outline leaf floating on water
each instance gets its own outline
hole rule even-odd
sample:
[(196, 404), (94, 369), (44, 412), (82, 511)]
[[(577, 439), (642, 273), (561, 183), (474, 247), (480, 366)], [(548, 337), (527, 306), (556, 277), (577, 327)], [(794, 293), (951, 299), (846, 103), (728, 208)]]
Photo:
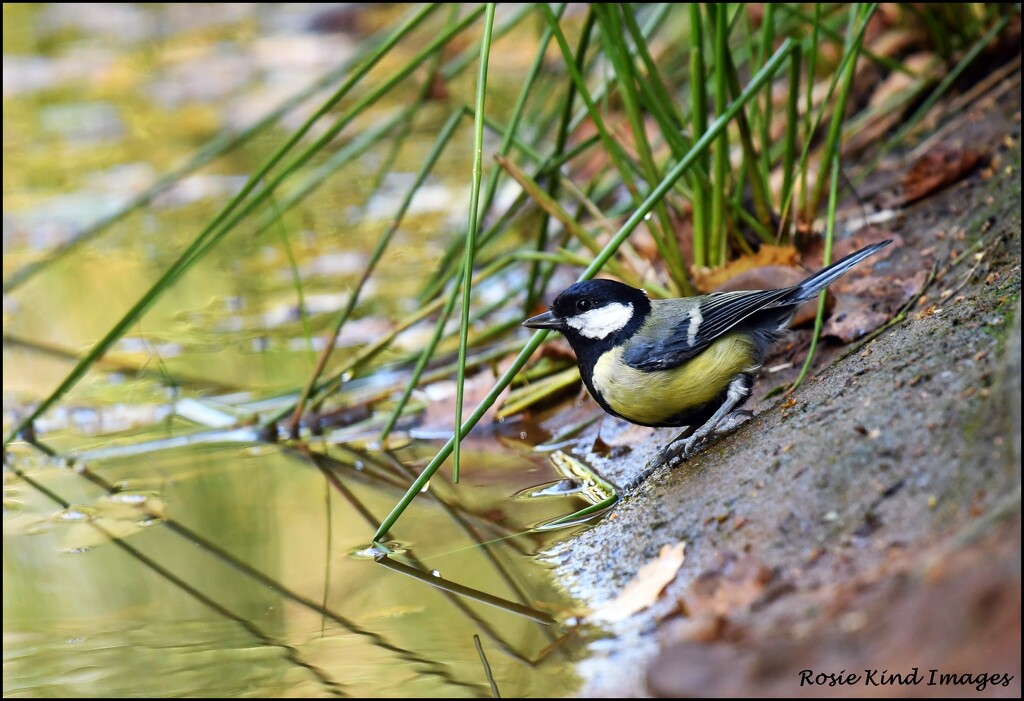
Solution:
[(595, 609), (590, 619), (611, 622), (621, 621), (655, 603), (667, 585), (674, 580), (684, 560), (685, 541), (681, 541), (675, 545), (663, 545), (658, 557), (642, 567), (615, 599), (608, 603)]

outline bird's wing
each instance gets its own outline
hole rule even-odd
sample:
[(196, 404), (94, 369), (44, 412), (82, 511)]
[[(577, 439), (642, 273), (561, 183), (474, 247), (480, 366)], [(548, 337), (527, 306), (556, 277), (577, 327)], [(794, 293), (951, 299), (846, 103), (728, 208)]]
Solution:
[(792, 289), (713, 293), (702, 298), (699, 303), (695, 299), (665, 300), (652, 303), (651, 319), (626, 343), (623, 359), (628, 365), (643, 371), (662, 370), (677, 366), (696, 356), (724, 334), (755, 312), (771, 306), (787, 295)]

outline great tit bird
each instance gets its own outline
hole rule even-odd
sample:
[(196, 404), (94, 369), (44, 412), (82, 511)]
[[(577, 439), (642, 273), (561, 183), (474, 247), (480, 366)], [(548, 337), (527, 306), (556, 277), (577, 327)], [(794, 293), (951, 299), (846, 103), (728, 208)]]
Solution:
[(637, 424), (658, 427), (688, 426), (663, 452), (662, 461), (691, 457), (729, 414), (740, 407), (750, 395), (756, 372), (767, 358), (773, 344), (783, 336), (799, 305), (813, 298), (858, 263), (892, 242), (888, 240), (865, 247), (825, 268), (792, 287), (769, 290), (725, 292), (666, 300), (650, 300), (644, 291), (608, 279), (577, 282), (558, 295), (549, 311), (522, 322), (525, 327), (557, 330), (565, 336), (576, 355), (581, 376), (589, 392), (606, 412)]

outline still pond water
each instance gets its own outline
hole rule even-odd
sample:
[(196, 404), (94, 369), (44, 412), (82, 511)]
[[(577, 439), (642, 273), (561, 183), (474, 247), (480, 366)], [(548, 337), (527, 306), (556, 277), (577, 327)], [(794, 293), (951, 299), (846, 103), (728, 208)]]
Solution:
[[(326, 436), (292, 444), (262, 442), (247, 422), (287, 406), (314, 366), (324, 331), (369, 262), (369, 254), (416, 170), (446, 112), (424, 105), (413, 132), (392, 152), (379, 144), (336, 173), (298, 208), (235, 231), (154, 306), (36, 427), (38, 446), (15, 441), (4, 457), (4, 696), (492, 696), (492, 682), (505, 696), (560, 696), (577, 687), (572, 662), (583, 654), (587, 633), (572, 628), (573, 604), (534, 555), (571, 531), (534, 531), (531, 527), (584, 506), (577, 497), (511, 498), (562, 476), (526, 440), (547, 437), (513, 421), (477, 432), (465, 443), (461, 484), (444, 468), (389, 534), (397, 553), (384, 564), (360, 555), (380, 523), (450, 431), (450, 383), (415, 401), (442, 407), (414, 422), (407, 416), (380, 451), (381, 416), (357, 416)], [(262, 5), (4, 5), (4, 433), (69, 374), (76, 360), (139, 299), (260, 163), (323, 97), (322, 92), (246, 143), (185, 176), (70, 254), (50, 262), (49, 255), (91, 223), (110, 217), (224, 130), (238, 132), (359, 52), (364, 37), (393, 24), (409, 7), (336, 16), (318, 8)], [(416, 309), (415, 294), (437, 267), (452, 230), (465, 223), (467, 138), (428, 185), (368, 285), (363, 303), (340, 340), (340, 355), (371, 343)], [(409, 375), (382, 371), (424, 346), (432, 325), (411, 326), (376, 362), (381, 371), (346, 384), (351, 397), (400, 391)], [(479, 304), (499, 303), (516, 281), (499, 277), (478, 291)], [(495, 69), (495, 100), (522, 69), (513, 51), (506, 66)], [(474, 68), (450, 83), (454, 96), (471, 100)], [(405, 106), (400, 95), (380, 102), (381, 121)], [(344, 31), (324, 32), (332, 18)]]

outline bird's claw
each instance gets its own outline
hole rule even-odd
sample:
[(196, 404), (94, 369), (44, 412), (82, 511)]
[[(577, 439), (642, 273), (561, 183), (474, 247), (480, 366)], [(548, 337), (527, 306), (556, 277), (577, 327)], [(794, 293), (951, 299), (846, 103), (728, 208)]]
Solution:
[(703, 443), (703, 441), (697, 440), (699, 436), (694, 436), (685, 440), (676, 442), (669, 445), (659, 454), (658, 463), (667, 465), (668, 467), (673, 468), (683, 461), (695, 455)]
[(694, 456), (703, 445), (704, 441), (698, 439), (697, 435), (687, 441), (683, 449), (683, 458), (688, 459)]
[(649, 462), (639, 474), (624, 487), (624, 493), (628, 494), (649, 478), (653, 473), (663, 466), (670, 470), (675, 468), (684, 461), (694, 456), (706, 442), (707, 434), (698, 433), (692, 435), (685, 439), (673, 441), (660, 452), (656, 458)]

